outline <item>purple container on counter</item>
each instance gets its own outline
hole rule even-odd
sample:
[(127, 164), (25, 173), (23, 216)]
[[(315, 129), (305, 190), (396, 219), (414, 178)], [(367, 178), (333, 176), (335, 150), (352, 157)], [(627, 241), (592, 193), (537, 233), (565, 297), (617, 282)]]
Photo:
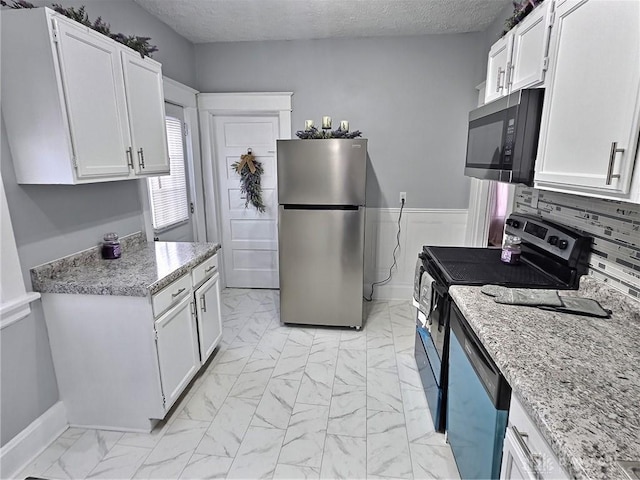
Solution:
[(121, 245), (118, 239), (118, 235), (112, 232), (104, 235), (103, 240), (101, 251), (102, 257), (104, 259), (116, 259), (121, 257)]

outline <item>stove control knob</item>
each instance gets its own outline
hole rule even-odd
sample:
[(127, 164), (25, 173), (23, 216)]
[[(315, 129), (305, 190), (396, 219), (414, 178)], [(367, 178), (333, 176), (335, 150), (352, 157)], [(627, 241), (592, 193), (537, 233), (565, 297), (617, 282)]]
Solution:
[(549, 236), (549, 239), (548, 237), (547, 242), (551, 245), (557, 245), (558, 241), (559, 240), (557, 236), (551, 235), (553, 236)]
[(568, 241), (564, 239), (562, 239), (558, 241), (558, 248), (562, 250), (566, 249), (568, 246)]
[(511, 219), (507, 219), (506, 222), (506, 224), (516, 229), (520, 228), (520, 222), (517, 220)]

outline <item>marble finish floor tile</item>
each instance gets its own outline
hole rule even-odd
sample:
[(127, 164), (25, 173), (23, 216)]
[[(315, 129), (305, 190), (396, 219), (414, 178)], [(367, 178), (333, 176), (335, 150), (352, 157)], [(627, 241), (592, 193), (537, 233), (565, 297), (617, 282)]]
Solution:
[(209, 455), (229, 457), (233, 458), (236, 454), (244, 436), (250, 424), (259, 402), (257, 399), (247, 399), (232, 397), (228, 397), (225, 403), (220, 409), (214, 420), (209, 427), (197, 448), (195, 453)]
[(264, 369), (242, 373), (238, 378), (229, 393), (229, 396), (236, 397), (259, 399), (261, 398), (270, 379), (274, 368), (269, 369)]
[(335, 383), (339, 383), (348, 385), (365, 386), (367, 373), (366, 369), (367, 365), (367, 357), (366, 350), (362, 350), (340, 349), (338, 355), (335, 377)]
[(100, 463), (110, 450), (122, 436), (123, 432), (117, 432), (93, 430), (86, 430), (43, 474), (44, 477), (58, 479), (69, 479), (84, 478)]
[(450, 479), (455, 480), (460, 478), (454, 458), (451, 449), (448, 445), (436, 446), (417, 444), (412, 443), (410, 447), (413, 470), (413, 477), (416, 479)]
[(321, 469), (320, 477), (328, 479), (365, 479), (367, 474), (366, 455), (366, 439), (361, 438), (333, 435), (327, 435)]
[(300, 381), (295, 381), (276, 379), (272, 379), (269, 383), (252, 420), (251, 425), (267, 428), (277, 428), (285, 430), (288, 425), (298, 391), (300, 387)]
[(225, 478), (233, 462), (233, 458), (225, 457), (219, 457), (207, 455), (194, 454), (180, 476), (179, 479), (192, 480), (221, 479)]
[(403, 412), (402, 399), (398, 375), (394, 371), (377, 370), (367, 369), (367, 410), (390, 411)]
[(366, 410), (366, 388), (359, 386), (334, 384), (333, 393), (330, 409), (327, 432), (330, 434), (360, 437), (366, 437), (366, 427), (367, 423)]
[(214, 373), (210, 373), (205, 379), (179, 414), (179, 418), (183, 418), (201, 421), (212, 421), (215, 415), (236, 382), (237, 376)]
[(32, 476), (52, 479), (115, 478), (192, 479), (215, 478), (346, 478), (350, 479), (433, 478), (459, 478), (451, 450), (443, 435), (434, 431), (414, 357), (415, 313), (407, 301), (376, 301), (366, 304), (367, 318), (360, 331), (345, 328), (285, 325), (279, 320), (279, 292), (270, 290), (226, 289), (221, 292), (221, 308), (223, 316), (223, 341), (165, 418), (149, 433), (99, 432), (89, 429), (69, 428), (14, 478)]
[(93, 479), (127, 479), (132, 477), (150, 453), (152, 449), (119, 445), (115, 445), (87, 477)]
[(296, 401), (300, 403), (330, 406), (334, 378), (335, 368), (334, 364), (326, 363), (308, 363), (306, 366)]
[(170, 427), (135, 474), (134, 478), (178, 478), (203, 437), (210, 423), (178, 418)]
[(304, 346), (290, 345), (291, 337), (290, 335), (288, 342), (283, 350), (273, 373), (273, 378), (284, 380), (292, 380), (297, 381), (301, 381), (310, 351), (310, 346)]
[(319, 479), (320, 473), (320, 469), (318, 468), (293, 465), (288, 465), (278, 463), (273, 478), (275, 480), (283, 479), (300, 480), (306, 480)]
[(285, 435), (285, 430), (250, 426), (243, 440), (239, 450), (233, 462), (229, 472), (227, 478), (254, 479), (267, 479), (272, 478), (277, 464), (280, 451)]
[(285, 464), (321, 468), (329, 411), (329, 407), (296, 403), (286, 433), (278, 461)]
[(367, 474), (397, 478), (412, 478), (412, 466), (405, 424), (405, 417), (402, 413), (379, 411), (369, 411), (367, 415)]

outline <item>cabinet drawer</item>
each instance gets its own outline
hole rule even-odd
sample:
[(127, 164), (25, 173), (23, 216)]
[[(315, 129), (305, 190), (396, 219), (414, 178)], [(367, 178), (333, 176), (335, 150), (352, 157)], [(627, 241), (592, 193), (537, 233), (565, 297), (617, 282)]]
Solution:
[(536, 478), (547, 479), (568, 479), (569, 477), (559, 463), (557, 458), (522, 406), (513, 394), (511, 400), (509, 416), (508, 434), (514, 441), (513, 443), (520, 445), (524, 444), (526, 448), (519, 448), (524, 452), (527, 448), (535, 465), (535, 471), (528, 456), (526, 459), (529, 468), (537, 474)]
[(166, 287), (156, 294), (152, 296), (152, 303), (154, 316), (158, 317), (171, 306), (183, 298), (191, 293), (191, 280), (188, 274), (181, 277)]
[(215, 255), (207, 259), (195, 267), (192, 271), (192, 275), (193, 283), (194, 287), (198, 285), (213, 274), (217, 269), (218, 265), (218, 257), (216, 253)]

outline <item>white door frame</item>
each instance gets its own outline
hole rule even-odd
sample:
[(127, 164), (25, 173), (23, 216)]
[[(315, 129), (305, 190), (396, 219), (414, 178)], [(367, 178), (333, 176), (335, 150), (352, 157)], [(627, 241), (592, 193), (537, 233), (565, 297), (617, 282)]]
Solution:
[[(221, 243), (222, 233), (221, 217), (219, 209), (222, 201), (218, 186), (218, 171), (215, 150), (215, 141), (213, 116), (277, 115), (279, 119), (279, 139), (291, 139), (291, 104), (293, 92), (253, 92), (251, 93), (202, 93), (198, 95), (198, 106), (201, 131), (202, 168), (204, 192), (213, 192), (213, 195), (205, 194), (206, 232), (206, 239), (210, 242)], [(220, 258), (221, 285), (226, 287), (226, 279), (224, 267), (224, 262)]]
[[(187, 129), (185, 144), (186, 148), (186, 160), (187, 166), (186, 173), (188, 177), (189, 189), (189, 197), (194, 206), (194, 213), (190, 215), (195, 242), (206, 242), (205, 217), (205, 204), (203, 184), (202, 165), (200, 150), (200, 135), (198, 125), (197, 95), (198, 91), (194, 89), (167, 77), (163, 77), (164, 100), (168, 102), (183, 108), (184, 112), (184, 119)], [(139, 187), (143, 213), (144, 224), (147, 241), (153, 241), (154, 236), (147, 180), (142, 178), (139, 182)]]

